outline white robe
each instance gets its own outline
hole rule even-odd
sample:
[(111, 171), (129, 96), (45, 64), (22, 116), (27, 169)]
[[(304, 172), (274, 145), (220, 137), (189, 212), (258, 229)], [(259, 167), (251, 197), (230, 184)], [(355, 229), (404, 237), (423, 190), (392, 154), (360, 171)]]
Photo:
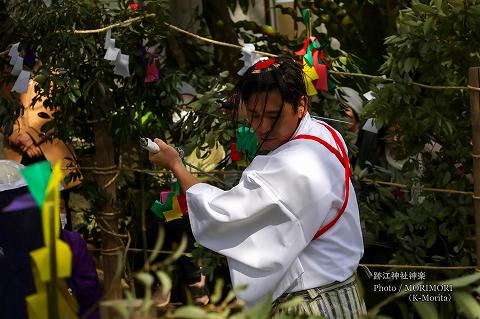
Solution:
[[(334, 226), (316, 240), (311, 241), (316, 232), (335, 217), (343, 202), (344, 196), (345, 170), (341, 163), (326, 147), (315, 141), (301, 139), (287, 142), (265, 156), (256, 156), (243, 173), (238, 185), (227, 191), (202, 183), (190, 187), (187, 192), (187, 201), (191, 226), (195, 239), (202, 245), (227, 257), (232, 282), (234, 287), (247, 285), (246, 289), (237, 293), (237, 297), (251, 305), (271, 294), (274, 300), (285, 292), (292, 292), (316, 287), (338, 281), (343, 281), (353, 274), (363, 253), (363, 244), (356, 196), (351, 183), (348, 204), (344, 213)], [(293, 136), (307, 134), (322, 138), (335, 147), (335, 142), (329, 131), (306, 114)]]

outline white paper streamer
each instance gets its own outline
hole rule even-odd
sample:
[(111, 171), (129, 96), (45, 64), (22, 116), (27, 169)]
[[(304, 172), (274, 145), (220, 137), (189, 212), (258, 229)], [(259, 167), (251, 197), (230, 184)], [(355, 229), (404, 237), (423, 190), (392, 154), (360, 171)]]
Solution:
[(129, 55), (123, 54), (120, 53), (118, 56), (116, 62), (115, 60), (114, 74), (119, 75), (126, 77), (130, 76), (129, 69)]
[(322, 23), (317, 27), (316, 28), (316, 29), (319, 33), (326, 34), (328, 33), (327, 29), (324, 23)]
[(113, 48), (115, 47), (115, 39), (112, 39), (111, 36), (111, 29), (108, 29), (107, 33), (106, 34), (104, 46), (104, 49)]
[(15, 76), (18, 76), (21, 72), (23, 68), (23, 57), (18, 56), (14, 65), (11, 71), (11, 74)]
[(336, 38), (332, 37), (331, 36), (330, 43), (330, 47), (334, 50), (340, 50), (340, 43)]
[(246, 43), (241, 50), (242, 57), (239, 59), (244, 62), (244, 66), (236, 73), (239, 75), (243, 75), (247, 70), (249, 68), (256, 63), (265, 58), (254, 52), (256, 47), (252, 44), (248, 43)]
[(109, 47), (107, 50), (106, 55), (105, 53), (104, 59), (105, 59), (109, 61), (116, 61), (118, 57), (121, 53), (121, 51), (119, 48)]
[(9, 63), (11, 64), (9, 65), (15, 65), (16, 61), (19, 56), (18, 48), (20, 43), (19, 42), (14, 44), (13, 44), (8, 53), (11, 58)]
[(14, 92), (20, 93), (24, 93), (27, 92), (29, 82), (30, 78), (30, 73), (31, 72), (22, 70), (19, 75), (11, 91)]

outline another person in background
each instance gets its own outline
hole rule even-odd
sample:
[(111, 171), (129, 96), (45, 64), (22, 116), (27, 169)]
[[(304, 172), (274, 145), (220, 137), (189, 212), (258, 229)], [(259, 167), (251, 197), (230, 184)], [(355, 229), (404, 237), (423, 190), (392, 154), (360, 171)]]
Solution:
[[(346, 129), (352, 135), (351, 142), (357, 147), (356, 154), (351, 153), (349, 157), (352, 168), (359, 167), (361, 171), (367, 167), (367, 162), (373, 165), (379, 165), (379, 160), (383, 154), (383, 146), (378, 137), (379, 129), (376, 127), (374, 119), (370, 118), (362, 121), (361, 115), (365, 104), (361, 96), (356, 90), (346, 87), (339, 87), (337, 90), (337, 97), (346, 116), (351, 123), (347, 125)], [(364, 96), (369, 101), (375, 98), (368, 91)]]
[[(20, 173), (23, 166), (12, 160), (0, 160), (0, 309), (2, 318), (27, 319), (27, 314), (25, 298), (37, 292), (34, 282), (30, 257), (30, 252), (43, 246), (43, 236), (40, 210)], [(87, 319), (99, 319), (98, 303), (101, 293), (95, 263), (87, 248), (86, 242), (78, 233), (62, 230), (60, 236), (69, 246), (72, 252), (72, 276), (66, 280), (69, 290), (62, 291), (67, 298), (75, 298), (79, 307), (78, 316)], [(59, 289), (63, 289), (63, 285), (59, 285)]]
[[(74, 150), (63, 141), (53, 135), (52, 131), (46, 132), (42, 132), (42, 126), (52, 120), (53, 113), (56, 109), (51, 109), (44, 106), (45, 97), (36, 100), (35, 82), (30, 80), (27, 92), (18, 95), (18, 101), (24, 109), (22, 114), (16, 121), (13, 127), (13, 131), (4, 140), (4, 158), (16, 161), (24, 165), (29, 165), (40, 161), (47, 160), (51, 162), (52, 167), (58, 160), (62, 160), (62, 170), (64, 177), (62, 196), (64, 198), (66, 206), (66, 216), (62, 216), (62, 225), (68, 229), (72, 229), (71, 213), (68, 204), (70, 190), (77, 186), (81, 183), (82, 176), (78, 167)], [(12, 83), (3, 87), (0, 96), (2, 98), (12, 101), (16, 100), (16, 96), (10, 92)]]
[[(360, 116), (362, 112), (363, 108), (363, 101), (359, 93), (355, 90), (351, 88), (347, 87), (338, 87), (336, 92), (337, 98), (347, 118), (350, 123), (346, 125), (346, 130), (353, 133), (357, 133), (360, 128)], [(354, 139), (353, 143), (357, 142)]]

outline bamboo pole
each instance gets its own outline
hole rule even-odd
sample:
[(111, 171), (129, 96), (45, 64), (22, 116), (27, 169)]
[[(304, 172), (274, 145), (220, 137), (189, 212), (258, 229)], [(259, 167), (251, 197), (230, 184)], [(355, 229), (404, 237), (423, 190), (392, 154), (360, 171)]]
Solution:
[[(479, 91), (470, 90), (470, 97), (471, 117), (472, 125), (473, 147), (473, 163), (474, 185), (474, 197), (475, 226), (476, 246), (477, 269), (480, 269), (480, 106)], [(469, 85), (476, 88), (480, 87), (480, 67), (471, 67), (469, 70)]]

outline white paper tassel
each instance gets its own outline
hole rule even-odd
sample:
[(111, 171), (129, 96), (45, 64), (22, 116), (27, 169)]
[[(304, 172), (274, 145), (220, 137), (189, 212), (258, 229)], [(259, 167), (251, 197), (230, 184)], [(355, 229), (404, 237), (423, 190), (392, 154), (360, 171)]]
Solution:
[(121, 51), (119, 48), (109, 47), (107, 50), (106, 55), (105, 53), (104, 59), (108, 60), (109, 61), (116, 61), (118, 57), (121, 53)]
[(119, 75), (126, 77), (130, 76), (129, 69), (129, 55), (121, 54), (119, 54), (115, 63), (114, 72), (114, 74)]
[(264, 58), (254, 52), (256, 47), (252, 44), (248, 43), (246, 43), (241, 50), (242, 57), (239, 59), (244, 62), (244, 66), (237, 73), (238, 75), (242, 75), (253, 65)]
[(115, 39), (112, 39), (111, 36), (111, 29), (108, 29), (107, 33), (106, 34), (104, 46), (104, 49), (113, 48), (115, 47)]
[(22, 70), (19, 75), (11, 91), (14, 92), (20, 93), (24, 93), (27, 92), (30, 78), (30, 73), (31, 72)]
[(11, 74), (15, 76), (18, 76), (21, 72), (23, 68), (23, 57), (18, 56), (14, 65), (11, 71)]
[(11, 58), (9, 63), (11, 64), (9, 65), (15, 65), (16, 61), (19, 56), (18, 48), (20, 43), (19, 42), (14, 44), (13, 44), (8, 53)]

